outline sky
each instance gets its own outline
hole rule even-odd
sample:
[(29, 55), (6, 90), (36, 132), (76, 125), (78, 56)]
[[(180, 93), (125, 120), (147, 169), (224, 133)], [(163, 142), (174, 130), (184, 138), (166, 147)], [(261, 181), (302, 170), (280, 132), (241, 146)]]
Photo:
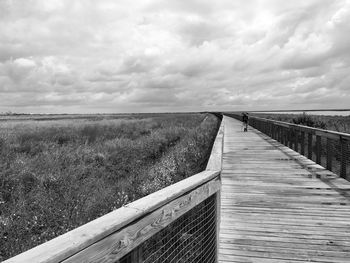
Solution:
[(267, 0), (78, 0), (0, 0), (0, 112), (45, 113), (102, 113), (137, 112), (204, 111), (350, 108), (350, 0), (295, 0), (291, 1)]

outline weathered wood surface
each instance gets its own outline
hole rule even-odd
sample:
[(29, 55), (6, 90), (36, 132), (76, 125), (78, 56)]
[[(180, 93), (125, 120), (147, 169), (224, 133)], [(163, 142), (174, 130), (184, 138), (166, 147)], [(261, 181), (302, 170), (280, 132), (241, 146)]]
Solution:
[(224, 117), (224, 144), (221, 199), (221, 212), (219, 254), (219, 262), (257, 262), (261, 263), (308, 262), (350, 262), (350, 183), (303, 156), (254, 129), (250, 128), (248, 132), (242, 132), (242, 124), (238, 121), (228, 117)]

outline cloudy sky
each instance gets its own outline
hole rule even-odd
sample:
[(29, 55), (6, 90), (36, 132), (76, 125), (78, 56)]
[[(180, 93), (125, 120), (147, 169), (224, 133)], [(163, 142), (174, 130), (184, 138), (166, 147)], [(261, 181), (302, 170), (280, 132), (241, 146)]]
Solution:
[(139, 112), (172, 111), (296, 109), (329, 108), (350, 108), (350, 0), (295, 0), (291, 1), (269, 0), (88, 0), (0, 0), (0, 111), (46, 113)]

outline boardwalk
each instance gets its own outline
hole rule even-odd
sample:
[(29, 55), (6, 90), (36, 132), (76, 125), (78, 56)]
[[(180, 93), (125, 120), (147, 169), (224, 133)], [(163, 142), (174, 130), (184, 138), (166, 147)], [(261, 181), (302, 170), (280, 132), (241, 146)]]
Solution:
[(222, 177), (221, 212), (219, 255), (219, 262), (256, 262), (260, 263), (295, 262), (350, 262), (350, 183), (342, 179), (336, 177), (313, 162), (255, 130), (250, 129), (248, 133), (244, 133), (240, 122), (224, 116), (225, 131), (224, 136), (224, 148)]

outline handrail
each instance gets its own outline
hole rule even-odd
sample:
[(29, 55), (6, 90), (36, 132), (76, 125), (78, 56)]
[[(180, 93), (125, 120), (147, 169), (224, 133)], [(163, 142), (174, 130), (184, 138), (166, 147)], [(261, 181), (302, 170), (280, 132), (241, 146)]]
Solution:
[[(3, 263), (18, 263), (31, 262), (35, 263), (78, 262), (115, 262), (119, 260), (148, 239), (189, 211), (212, 196), (219, 194), (221, 186), (220, 174), (221, 170), (223, 129), (221, 123), (208, 163), (207, 170), (199, 173), (124, 206), (75, 229), (53, 239), (7, 260)], [(217, 206), (218, 202), (214, 205)]]
[[(350, 134), (321, 129), (274, 120), (253, 116), (249, 116), (249, 124), (253, 127), (301, 154), (321, 165), (333, 172), (350, 181)], [(241, 121), (241, 115), (237, 114), (226, 114)]]
[(224, 128), (224, 122), (222, 121), (216, 136), (212, 149), (211, 154), (208, 161), (206, 168), (206, 170), (212, 170), (221, 171), (222, 169), (222, 158), (223, 148)]
[(298, 129), (301, 131), (306, 131), (315, 135), (318, 135), (323, 136), (327, 138), (338, 140), (350, 140), (350, 134), (334, 131), (317, 128), (302, 125), (285, 122), (269, 119), (255, 116), (251, 116), (250, 119), (255, 119), (264, 121), (276, 124), (285, 127), (293, 127)]
[[(250, 121), (251, 120), (259, 120), (275, 124), (284, 127), (288, 128), (292, 127), (301, 130), (299, 131), (303, 131), (311, 133), (314, 135), (318, 135), (323, 136), (327, 138), (338, 140), (350, 140), (350, 134), (334, 131), (317, 128), (296, 124), (270, 119), (254, 116), (249, 116)], [(230, 116), (235, 118), (241, 120), (241, 115), (236, 113), (224, 113), (224, 115)]]

